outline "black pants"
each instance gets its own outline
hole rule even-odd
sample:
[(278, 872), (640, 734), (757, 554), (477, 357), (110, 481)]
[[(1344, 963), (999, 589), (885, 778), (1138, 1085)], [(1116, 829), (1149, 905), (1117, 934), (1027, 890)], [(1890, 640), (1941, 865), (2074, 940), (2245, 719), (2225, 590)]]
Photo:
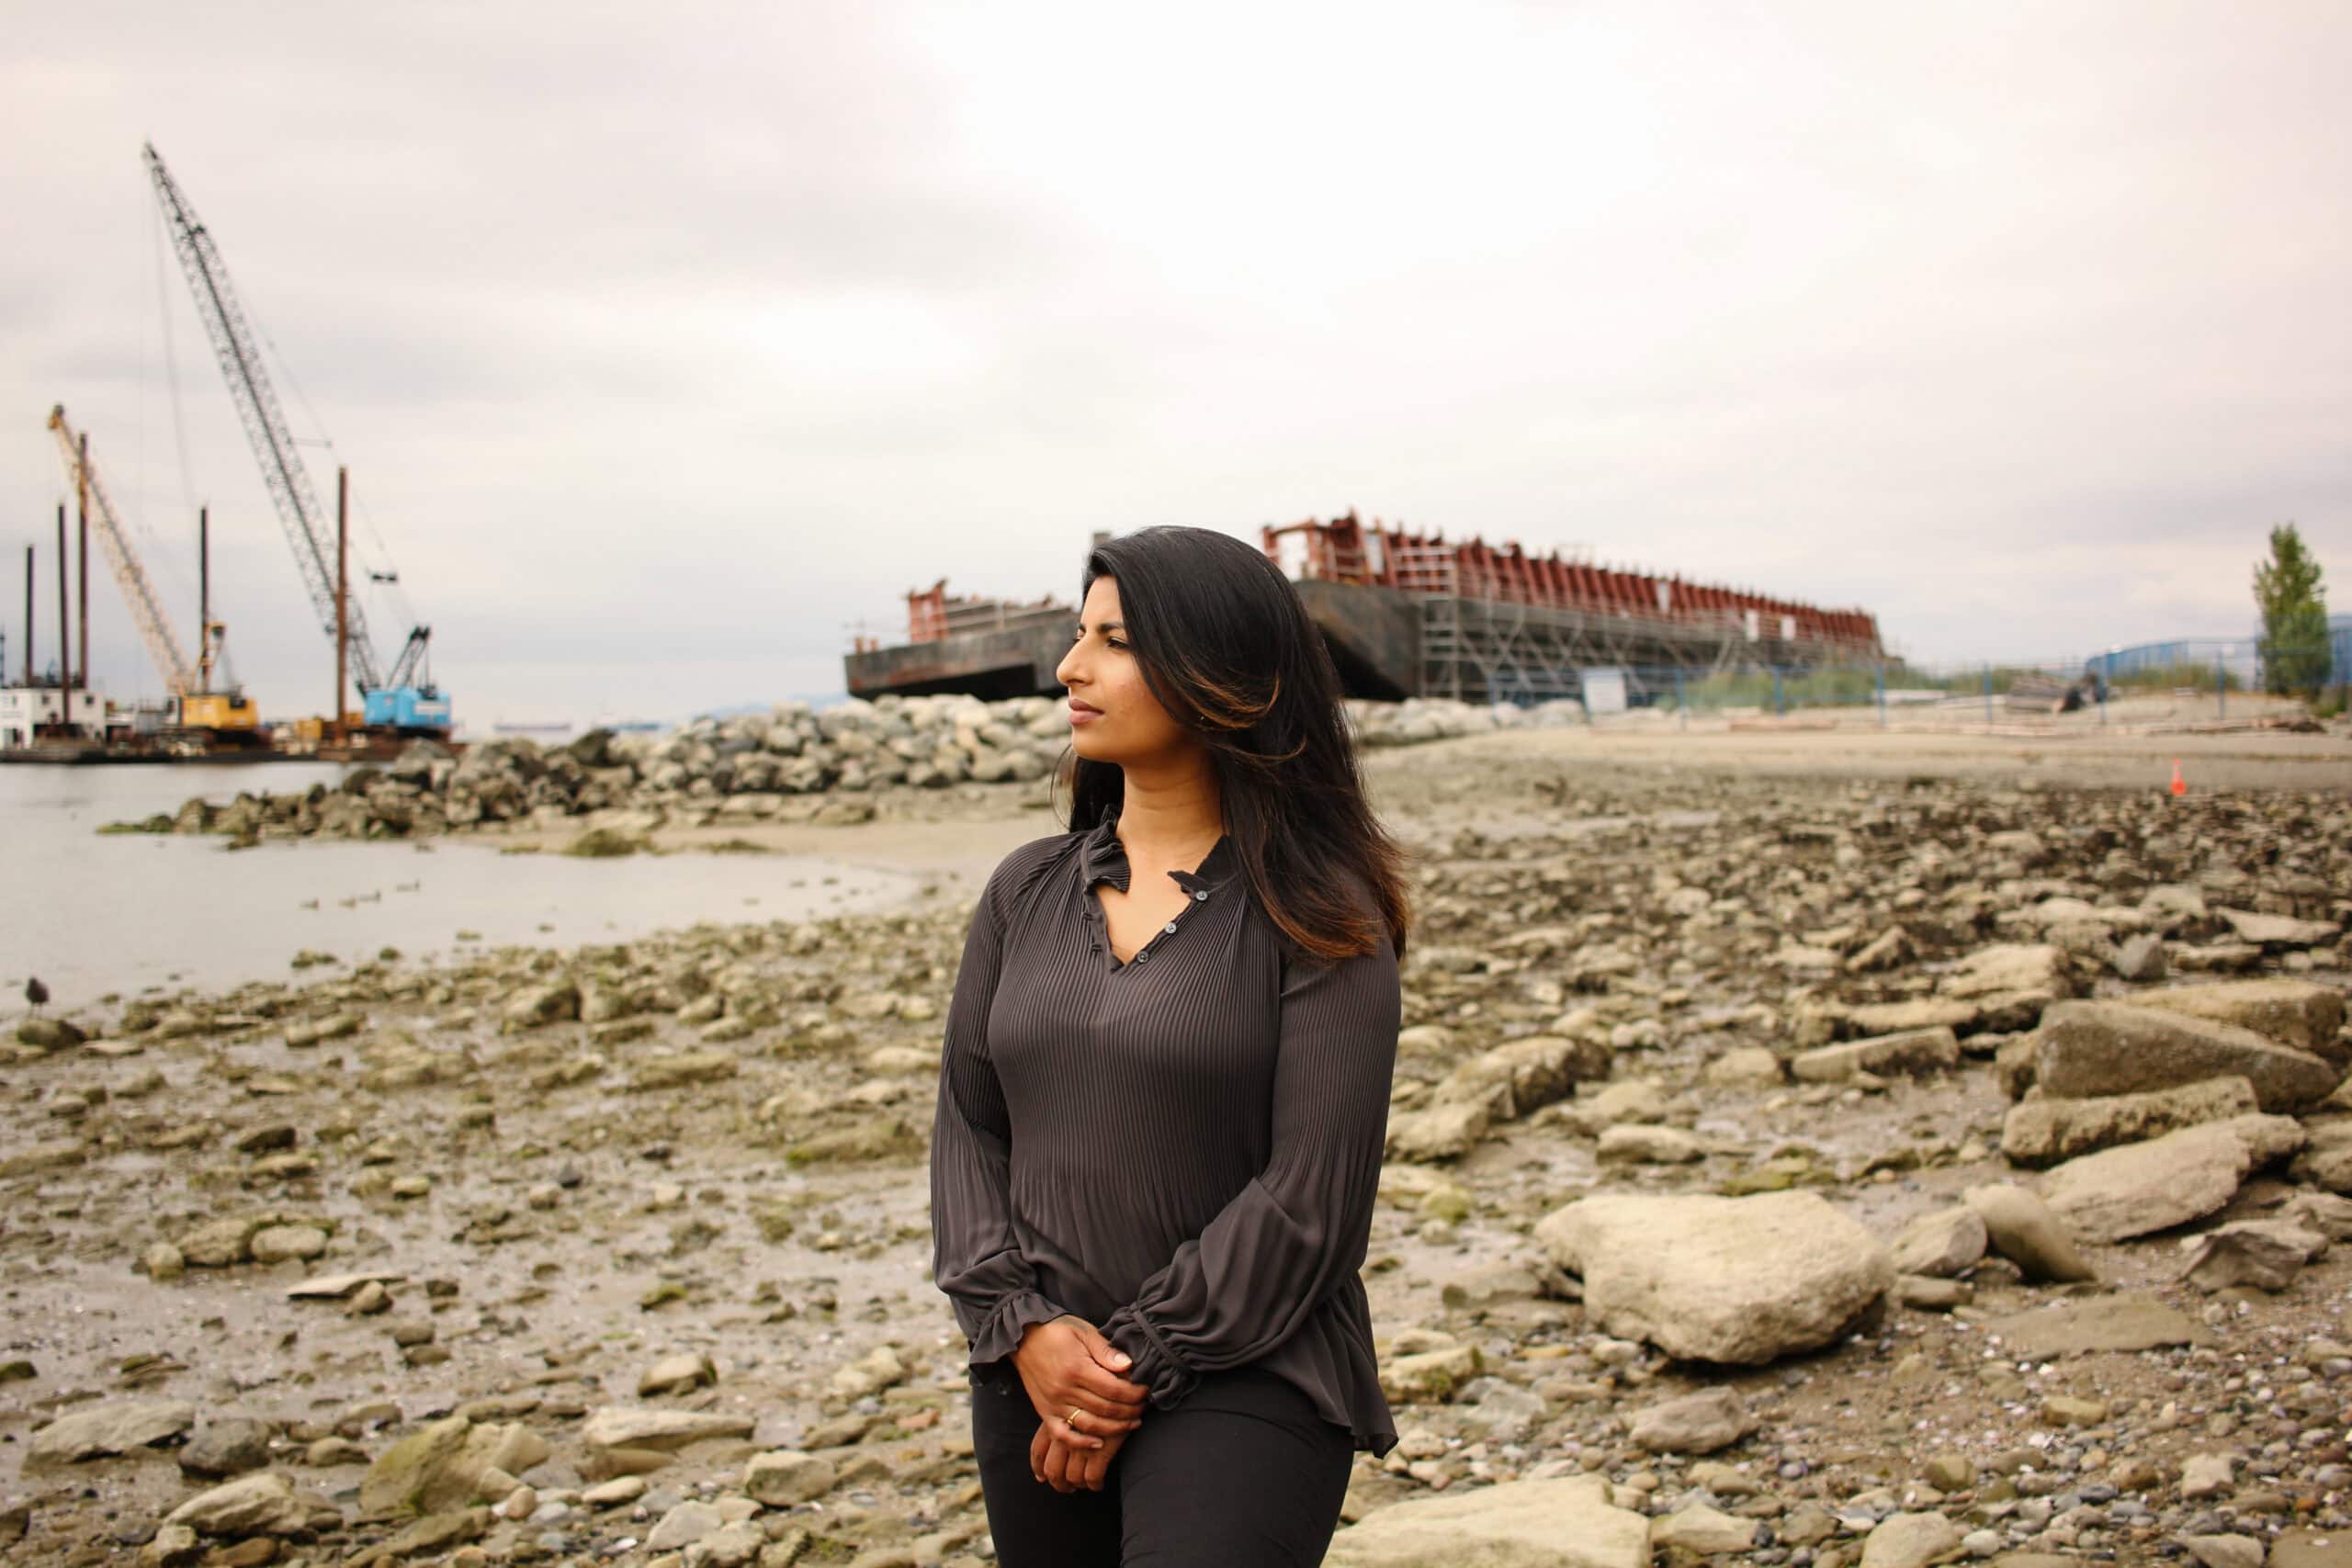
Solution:
[(1102, 1492), (1058, 1493), (1032, 1475), (1028, 1453), (1040, 1422), (1010, 1358), (972, 1370), (973, 1439), (991, 1531), (1001, 1568), (1311, 1568), (1321, 1562), (1335, 1529), (1349, 1480), (1354, 1445), (1349, 1430), (1324, 1420), (1302, 1391), (1272, 1373), (1247, 1368), (1206, 1375), (1176, 1409), (1149, 1408), (1112, 1462)]

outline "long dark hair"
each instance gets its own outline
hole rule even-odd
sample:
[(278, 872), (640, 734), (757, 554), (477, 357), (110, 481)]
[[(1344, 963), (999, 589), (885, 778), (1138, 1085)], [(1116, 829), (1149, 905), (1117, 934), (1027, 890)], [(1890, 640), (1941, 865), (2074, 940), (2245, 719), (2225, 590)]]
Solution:
[[(1369, 809), (1347, 726), (1337, 671), (1295, 588), (1262, 552), (1230, 536), (1195, 526), (1155, 525), (1102, 542), (1087, 556), (1080, 599), (1100, 576), (1117, 581), (1124, 630), (1148, 688), (1167, 712), (1205, 745), (1238, 864), (1253, 896), (1278, 930), (1309, 955), (1333, 960), (1374, 951), (1384, 925), (1399, 959), (1405, 954), (1410, 915), (1402, 872), (1404, 852)], [(1070, 793), (1069, 829), (1090, 831), (1124, 804), (1122, 768), (1080, 756), (1072, 750), (1056, 774)]]

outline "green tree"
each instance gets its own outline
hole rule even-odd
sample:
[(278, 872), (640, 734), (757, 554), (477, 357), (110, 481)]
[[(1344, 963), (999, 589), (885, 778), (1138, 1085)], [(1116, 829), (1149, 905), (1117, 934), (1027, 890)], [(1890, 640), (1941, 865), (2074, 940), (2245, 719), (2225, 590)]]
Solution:
[(2271, 557), (2255, 568), (2253, 590), (2263, 621), (2263, 649), (2266, 689), (2274, 694), (2314, 693), (2326, 682), (2331, 668), (2322, 570), (2304, 547), (2296, 525), (2291, 521), (2270, 531)]

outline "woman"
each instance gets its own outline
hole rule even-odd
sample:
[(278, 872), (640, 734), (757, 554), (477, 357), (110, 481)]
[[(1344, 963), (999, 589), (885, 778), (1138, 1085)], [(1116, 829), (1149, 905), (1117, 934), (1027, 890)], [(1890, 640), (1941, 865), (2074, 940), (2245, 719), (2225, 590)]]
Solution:
[(974, 1442), (992, 1536), (1004, 1568), (1090, 1568), (1093, 1564), (1313, 1565), (1329, 1546), (1357, 1449), (1385, 1454), (1397, 1439), (1377, 1379), (1362, 1266), (1379, 1174), (1399, 1020), (1398, 963), (1408, 928), (1400, 852), (1370, 814), (1355, 768), (1332, 664), (1292, 587), (1259, 550), (1207, 529), (1155, 526), (1101, 544), (1087, 559), (1076, 635), (1056, 674), (1070, 692), (1072, 828), (1008, 854), (980, 895), (946, 1022), (931, 1169), (935, 1274), (970, 1342)]

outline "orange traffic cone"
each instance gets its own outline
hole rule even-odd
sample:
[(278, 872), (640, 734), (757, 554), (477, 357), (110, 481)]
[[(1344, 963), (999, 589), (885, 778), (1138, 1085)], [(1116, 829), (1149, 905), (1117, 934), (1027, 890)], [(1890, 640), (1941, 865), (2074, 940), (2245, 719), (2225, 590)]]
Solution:
[(2169, 789), (2169, 793), (2176, 796), (2184, 796), (2188, 791), (2183, 776), (2179, 760), (2175, 758)]

